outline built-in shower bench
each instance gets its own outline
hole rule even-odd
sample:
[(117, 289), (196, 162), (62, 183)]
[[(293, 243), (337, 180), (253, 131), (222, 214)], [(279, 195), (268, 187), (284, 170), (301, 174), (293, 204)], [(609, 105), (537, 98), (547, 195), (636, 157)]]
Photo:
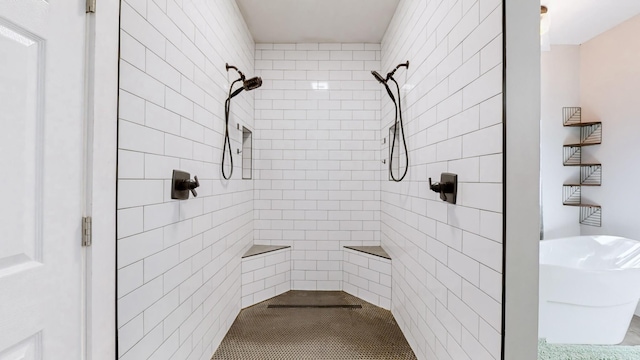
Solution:
[(286, 292), (291, 289), (291, 246), (263, 245), (254, 245), (242, 256), (241, 263), (241, 269), (242, 277), (241, 281), (242, 309)]
[[(242, 308), (248, 307), (291, 290), (291, 246), (263, 245), (254, 245), (242, 256), (241, 263), (242, 280), (241, 278)], [(391, 259), (387, 252), (380, 246), (344, 246), (342, 250), (343, 254), (342, 269), (342, 289), (346, 292), (385, 309), (390, 310), (391, 302)]]
[(390, 310), (391, 300), (391, 258), (385, 250), (380, 246), (343, 246), (343, 291), (376, 305), (385, 309)]

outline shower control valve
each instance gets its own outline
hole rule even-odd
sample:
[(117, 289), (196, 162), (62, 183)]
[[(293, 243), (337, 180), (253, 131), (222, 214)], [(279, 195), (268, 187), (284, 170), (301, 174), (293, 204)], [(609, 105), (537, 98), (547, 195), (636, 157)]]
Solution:
[(431, 177), (429, 180), (429, 186), (431, 190), (440, 194), (440, 199), (448, 202), (452, 204), (456, 204), (457, 192), (457, 175), (450, 173), (442, 173), (440, 182), (432, 183)]
[(179, 170), (174, 170), (172, 180), (171, 197), (172, 199), (185, 200), (189, 198), (189, 190), (195, 198), (197, 197), (197, 193), (195, 189), (199, 187), (200, 185), (199, 181), (197, 176), (194, 176), (194, 180), (190, 180), (190, 174)]

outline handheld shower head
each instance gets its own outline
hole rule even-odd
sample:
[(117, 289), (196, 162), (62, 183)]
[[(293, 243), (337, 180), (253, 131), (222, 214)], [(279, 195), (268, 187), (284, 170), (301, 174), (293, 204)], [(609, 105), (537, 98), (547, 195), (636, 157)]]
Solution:
[(386, 82), (386, 80), (376, 71), (371, 71), (372, 74), (380, 83), (385, 84)]
[[(262, 79), (259, 77), (254, 77), (247, 80), (243, 81), (243, 86), (237, 89), (230, 94), (229, 99), (233, 98), (239, 94), (244, 90), (248, 91), (253, 90), (260, 87), (262, 84)], [(242, 80), (243, 79), (239, 79), (238, 81)]]
[(394, 103), (395, 103), (395, 98), (389, 87), (387, 83), (387, 80), (382, 77), (377, 71), (371, 71), (372, 75), (382, 84), (383, 84), (388, 94), (391, 98)]
[(243, 88), (248, 91), (253, 90), (260, 87), (262, 85), (262, 81), (261, 77), (253, 77), (243, 82)]

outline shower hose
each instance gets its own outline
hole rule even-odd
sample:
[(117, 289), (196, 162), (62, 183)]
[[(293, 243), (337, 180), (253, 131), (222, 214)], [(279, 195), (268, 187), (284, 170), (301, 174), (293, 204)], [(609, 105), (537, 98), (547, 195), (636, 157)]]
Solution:
[[(397, 104), (394, 98), (392, 98), (396, 110), (395, 115), (393, 137), (392, 143), (390, 144), (391, 148), (389, 167), (390, 176), (393, 181), (398, 182), (402, 181), (405, 177), (408, 171), (409, 163), (408, 150), (405, 137), (405, 132), (403, 127), (403, 123), (401, 103), (401, 97), (400, 88), (396, 80), (390, 75), (389, 79), (394, 82), (397, 90), (398, 98)], [(403, 173), (400, 178), (395, 178), (393, 171), (393, 166), (392, 166), (394, 159), (395, 144), (398, 137), (398, 124), (400, 125), (400, 129), (402, 136), (402, 140), (404, 149), (405, 161), (405, 168)]]
[[(229, 127), (230, 105), (233, 86), (238, 82), (242, 80), (240, 79), (234, 81), (231, 85), (229, 90), (229, 94), (225, 102), (225, 129), (223, 149), (223, 155), (222, 159), (221, 168), (224, 179), (228, 180), (232, 177), (234, 167), (233, 162), (232, 150), (229, 135)], [(230, 168), (228, 176), (225, 171), (225, 166), (227, 150), (228, 150)]]

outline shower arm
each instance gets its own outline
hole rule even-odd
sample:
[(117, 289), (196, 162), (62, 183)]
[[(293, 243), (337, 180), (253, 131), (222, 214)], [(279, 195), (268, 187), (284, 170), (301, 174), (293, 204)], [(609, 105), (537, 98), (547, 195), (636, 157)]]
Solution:
[(387, 81), (394, 78), (393, 77), (393, 76), (398, 69), (402, 67), (409, 68), (409, 62), (407, 59), (406, 63), (402, 63), (396, 66), (392, 71), (387, 74)]
[(240, 75), (240, 79), (243, 81), (245, 81), (245, 76), (236, 66), (230, 65), (227, 63), (224, 65), (226, 66), (226, 70), (229, 71), (229, 69), (232, 69), (236, 71)]

